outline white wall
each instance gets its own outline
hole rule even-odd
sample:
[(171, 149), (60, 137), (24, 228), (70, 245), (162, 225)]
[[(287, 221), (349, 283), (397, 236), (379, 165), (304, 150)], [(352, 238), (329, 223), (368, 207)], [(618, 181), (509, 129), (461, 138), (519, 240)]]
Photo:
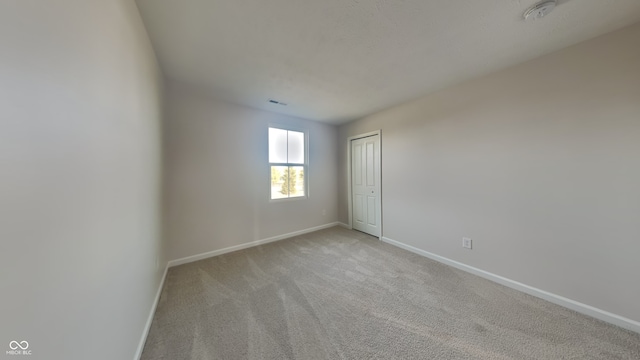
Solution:
[[(474, 80), (341, 126), (339, 130), (339, 220), (348, 222), (346, 169), (347, 137), (382, 128), (382, 164), (383, 230), (386, 237), (640, 322), (640, 260), (640, 48), (640, 24), (624, 29), (479, 79)], [(470, 251), (460, 247), (463, 235), (474, 239), (474, 249)]]
[(165, 260), (160, 239), (160, 221), (162, 78), (136, 6), (132, 0), (62, 0), (58, 1), (5, 0), (0, 5), (0, 203), (0, 352), (3, 358), (11, 340), (29, 341), (32, 359), (133, 359), (160, 281)]
[[(170, 259), (178, 259), (335, 222), (337, 217), (337, 128), (333, 126), (239, 106), (213, 100), (203, 91), (180, 84), (172, 83), (167, 85), (166, 163), (166, 196), (167, 218), (165, 231), (168, 238)], [(309, 199), (269, 202), (268, 127), (270, 123), (305, 129), (309, 134), (309, 166), (307, 173), (309, 184)]]

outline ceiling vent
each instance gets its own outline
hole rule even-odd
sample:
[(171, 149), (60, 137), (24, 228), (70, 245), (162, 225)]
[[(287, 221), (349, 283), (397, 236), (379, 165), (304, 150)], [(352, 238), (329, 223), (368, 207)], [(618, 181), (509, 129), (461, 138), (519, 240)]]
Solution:
[(269, 99), (268, 102), (273, 104), (277, 104), (283, 106), (287, 106), (287, 104), (283, 102), (272, 99)]
[(549, 1), (543, 1), (533, 6), (526, 11), (523, 15), (525, 20), (536, 20), (544, 17), (550, 13), (557, 5), (557, 0), (551, 0)]

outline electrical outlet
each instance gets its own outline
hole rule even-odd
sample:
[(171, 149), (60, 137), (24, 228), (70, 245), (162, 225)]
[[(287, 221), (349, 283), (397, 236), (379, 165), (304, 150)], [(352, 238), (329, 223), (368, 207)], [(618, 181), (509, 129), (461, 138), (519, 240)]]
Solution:
[(322, 215), (325, 216), (326, 216), (326, 210), (322, 210)]
[(465, 248), (472, 249), (472, 239), (470, 238), (463, 237), (462, 242), (462, 246)]

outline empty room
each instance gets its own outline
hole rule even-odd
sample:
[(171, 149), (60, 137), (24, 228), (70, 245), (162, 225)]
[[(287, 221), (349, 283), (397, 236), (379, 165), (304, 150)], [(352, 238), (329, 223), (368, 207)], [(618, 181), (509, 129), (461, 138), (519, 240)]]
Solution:
[(1, 0), (0, 5), (0, 352), (2, 359), (64, 360), (349, 359), (640, 359), (640, 0), (270, 0)]

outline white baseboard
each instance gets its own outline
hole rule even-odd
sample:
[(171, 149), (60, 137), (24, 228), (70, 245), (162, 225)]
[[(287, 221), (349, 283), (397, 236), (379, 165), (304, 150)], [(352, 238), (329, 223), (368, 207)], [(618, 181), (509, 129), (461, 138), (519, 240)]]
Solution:
[(633, 320), (569, 299), (516, 281), (482, 270), (426, 251), (400, 242), (386, 237), (382, 237), (382, 241), (417, 254), (481, 277), (511, 288), (528, 294), (592, 317), (635, 332), (640, 333), (640, 322)]
[(353, 228), (349, 225), (345, 223), (339, 222), (338, 221), (337, 225), (347, 229), (351, 229)]
[(156, 293), (155, 299), (152, 305), (140, 342), (135, 355), (134, 360), (139, 360), (142, 354), (147, 337), (153, 320), (160, 297), (168, 271), (168, 263), (165, 267), (164, 272), (159, 285), (158, 289)]
[(212, 257), (260, 245), (269, 243), (316, 231), (340, 225), (342, 223), (336, 222), (326, 224), (322, 225), (297, 231), (272, 237), (246, 243), (225, 248), (208, 252), (173, 260), (169, 261), (168, 266), (172, 267)]

